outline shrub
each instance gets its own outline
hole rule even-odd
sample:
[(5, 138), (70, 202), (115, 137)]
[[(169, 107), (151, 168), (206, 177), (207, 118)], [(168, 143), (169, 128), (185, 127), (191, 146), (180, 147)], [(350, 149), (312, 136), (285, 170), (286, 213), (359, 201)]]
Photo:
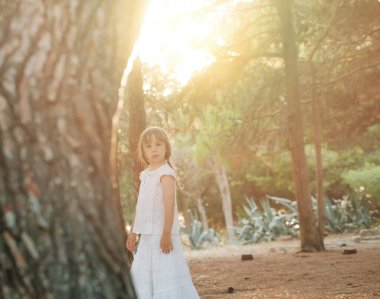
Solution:
[(348, 171), (342, 175), (343, 180), (354, 190), (357, 192), (363, 193), (366, 197), (372, 198), (376, 202), (379, 207), (380, 205), (380, 165), (368, 164), (362, 168)]

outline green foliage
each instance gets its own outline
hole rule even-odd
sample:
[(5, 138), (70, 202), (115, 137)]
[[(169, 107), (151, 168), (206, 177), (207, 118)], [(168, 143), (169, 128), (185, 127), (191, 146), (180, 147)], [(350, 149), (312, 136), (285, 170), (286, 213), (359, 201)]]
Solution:
[(380, 165), (368, 164), (361, 168), (349, 170), (341, 175), (343, 179), (350, 187), (358, 192), (364, 193), (368, 197), (373, 198), (377, 203), (380, 207)]
[[(198, 118), (200, 130), (195, 136), (195, 143), (193, 146), (195, 158), (201, 164), (205, 164), (211, 157), (222, 163), (225, 163), (225, 157), (229, 155), (233, 149), (231, 148), (233, 127), (235, 126), (237, 121), (240, 117), (239, 112), (235, 109), (231, 103), (227, 105), (215, 106), (211, 106), (204, 109), (201, 114), (201, 118)], [(224, 97), (221, 94), (220, 97)]]
[(287, 151), (276, 153), (256, 156), (251, 162), (246, 172), (245, 177), (247, 181), (254, 183), (259, 193), (269, 191), (273, 194), (284, 196), (291, 196), (293, 190), (292, 173), (292, 169), (290, 153)]
[[(357, 146), (339, 151), (337, 157), (328, 167), (324, 167), (326, 194), (330, 197), (342, 197), (344, 193), (348, 193), (351, 191), (359, 191), (371, 197), (375, 201), (379, 202), (380, 198), (379, 181), (380, 153), (379, 149), (373, 150), (371, 145), (370, 151), (365, 151), (362, 147)], [(374, 138), (372, 135), (368, 135), (367, 139), (362, 135), (362, 143), (367, 145), (373, 143), (369, 140)]]
[[(290, 153), (286, 150), (282, 151), (259, 154), (252, 158), (249, 165), (246, 170), (244, 179), (249, 182), (253, 182), (257, 191), (257, 195), (269, 193), (284, 197), (291, 197), (294, 193), (294, 189), (292, 173), (292, 163)], [(315, 180), (314, 176), (315, 170), (315, 151), (313, 145), (306, 145), (305, 152), (309, 168), (309, 174), (310, 188), (313, 194), (314, 193), (315, 185)], [(338, 153), (323, 147), (323, 165), (325, 170), (331, 171), (331, 165), (335, 164), (338, 157)], [(332, 182), (332, 180), (335, 180), (338, 174), (334, 172), (334, 175), (326, 179), (325, 183), (325, 187), (328, 188)], [(339, 170), (341, 173), (342, 169)]]

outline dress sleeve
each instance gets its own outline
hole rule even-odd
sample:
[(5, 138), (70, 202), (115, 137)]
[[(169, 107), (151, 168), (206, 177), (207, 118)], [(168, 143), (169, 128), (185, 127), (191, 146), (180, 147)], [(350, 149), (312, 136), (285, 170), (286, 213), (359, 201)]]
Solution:
[(176, 174), (174, 170), (169, 166), (167, 166), (163, 168), (161, 172), (160, 170), (160, 176), (159, 174), (160, 181), (162, 176), (167, 175), (172, 176), (175, 180), (176, 178)]

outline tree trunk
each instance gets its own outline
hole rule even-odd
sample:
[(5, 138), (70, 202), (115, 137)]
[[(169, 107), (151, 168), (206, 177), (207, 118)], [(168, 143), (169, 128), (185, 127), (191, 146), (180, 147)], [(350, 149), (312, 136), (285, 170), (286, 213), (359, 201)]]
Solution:
[[(117, 203), (112, 200), (111, 170), (109, 166), (111, 131), (111, 119), (116, 107), (117, 91), (126, 58), (130, 53), (134, 39), (130, 32), (133, 9), (139, 1), (91, 1), (87, 0), (71, 1), (37, 1), (7, 1), (0, 5), (0, 187), (0, 298), (136, 298), (130, 278), (124, 246), (123, 235)], [(122, 30), (125, 36), (118, 35)]]
[(293, 21), (293, 10), (292, 12), (293, 1), (289, 0), (276, 0), (276, 2), (281, 22), (286, 79), (288, 124), (289, 144), (292, 157), (293, 173), (299, 217), (301, 245), (301, 251), (313, 251), (322, 249), (315, 226), (310, 197), (310, 192), (308, 186), (308, 172), (304, 147), (304, 135), (302, 117), (300, 106), (299, 93), (299, 85), (297, 69), (297, 61), (298, 55), (297, 51), (295, 31)]
[(207, 231), (209, 229), (207, 217), (206, 211), (204, 205), (203, 205), (201, 196), (198, 196), (197, 199), (197, 209), (200, 215), (202, 225), (203, 229)]
[(137, 201), (137, 196), (140, 182), (139, 175), (143, 168), (141, 164), (137, 160), (137, 149), (140, 136), (146, 127), (146, 115), (144, 102), (142, 69), (140, 60), (137, 58), (134, 64), (130, 77), (127, 84), (126, 97), (128, 106), (126, 110), (128, 111), (129, 126), (128, 135), (129, 151), (131, 159), (131, 169), (133, 169), (133, 184), (135, 196), (135, 201)]
[(227, 232), (228, 242), (232, 243), (235, 241), (234, 232), (233, 220), (232, 211), (232, 203), (230, 191), (227, 176), (226, 171), (224, 166), (214, 162), (214, 172), (217, 184), (221, 195), (223, 210), (226, 226)]
[(118, 159), (118, 170), (120, 173), (120, 184), (122, 184), (121, 201), (125, 220), (130, 223), (133, 221), (133, 216), (137, 200), (139, 186), (140, 182), (139, 175), (143, 168), (141, 163), (137, 161), (137, 149), (140, 135), (146, 126), (146, 116), (144, 102), (142, 69), (140, 60), (136, 58), (133, 63), (133, 66), (125, 83), (124, 93), (125, 105), (121, 110), (118, 137), (120, 140)]
[(321, 115), (322, 107), (321, 108), (322, 103), (320, 102), (318, 103), (317, 95), (317, 91), (315, 81), (315, 70), (312, 62), (310, 62), (311, 83), (312, 93), (312, 103), (313, 117), (314, 139), (316, 158), (316, 189), (318, 208), (318, 229), (320, 241), (322, 247), (324, 250), (324, 228), (325, 224), (324, 217), (324, 208), (323, 175), (322, 149), (321, 145), (322, 141), (321, 126), (322, 119)]
[[(135, 134), (132, 130), (138, 128), (130, 125), (136, 117), (134, 109), (137, 107), (141, 108), (140, 103), (143, 102), (141, 65), (139, 59), (137, 59), (137, 48), (134, 47), (135, 43), (130, 43), (126, 51), (130, 54), (122, 76), (119, 91), (119, 98), (117, 103), (117, 107), (112, 119), (111, 157), (110, 155), (112, 176), (112, 184), (114, 197), (120, 210), (120, 216), (124, 230), (125, 226), (120, 197), (120, 164), (118, 158), (118, 141), (120, 122), (120, 116), (124, 110), (126, 119), (132, 116), (133, 120), (124, 122), (128, 124), (126, 130), (128, 134), (132, 133), (132, 136), (127, 137), (129, 159), (131, 159), (131, 147), (135, 142)], [(139, 34), (145, 10), (150, 0), (133, 0), (127, 7), (127, 11), (129, 11), (131, 16), (131, 20), (128, 24), (130, 29), (126, 34), (131, 40), (136, 41)], [(128, 184), (132, 190), (130, 198), (135, 198), (133, 173), (135, 166), (133, 162), (127, 163), (131, 170), (132, 184)], [(145, 127), (145, 112), (140, 109), (137, 113), (143, 113), (143, 124)], [(125, 100), (127, 98), (128, 109), (123, 109)], [(142, 103), (142, 110), (144, 106)]]
[(191, 211), (188, 206), (188, 204), (186, 196), (187, 196), (183, 189), (182, 188), (178, 188), (178, 198), (177, 196), (178, 204), (179, 204), (178, 207), (184, 218), (184, 221), (185, 229), (190, 232), (191, 228), (192, 216)]

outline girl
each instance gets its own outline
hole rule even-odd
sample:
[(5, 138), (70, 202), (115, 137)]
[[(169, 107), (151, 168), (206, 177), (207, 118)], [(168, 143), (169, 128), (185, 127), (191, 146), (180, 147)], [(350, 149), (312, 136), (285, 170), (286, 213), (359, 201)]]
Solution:
[[(139, 174), (141, 180), (134, 222), (127, 240), (127, 249), (135, 254), (131, 270), (132, 279), (139, 299), (194, 299), (199, 297), (193, 284), (185, 258), (182, 251), (182, 246), (179, 234), (179, 224), (175, 196), (175, 173), (170, 163), (171, 149), (167, 135), (164, 130), (158, 127), (150, 127), (143, 132), (139, 140), (138, 151), (139, 157), (147, 168)], [(141, 234), (137, 251), (136, 246), (137, 234)]]

